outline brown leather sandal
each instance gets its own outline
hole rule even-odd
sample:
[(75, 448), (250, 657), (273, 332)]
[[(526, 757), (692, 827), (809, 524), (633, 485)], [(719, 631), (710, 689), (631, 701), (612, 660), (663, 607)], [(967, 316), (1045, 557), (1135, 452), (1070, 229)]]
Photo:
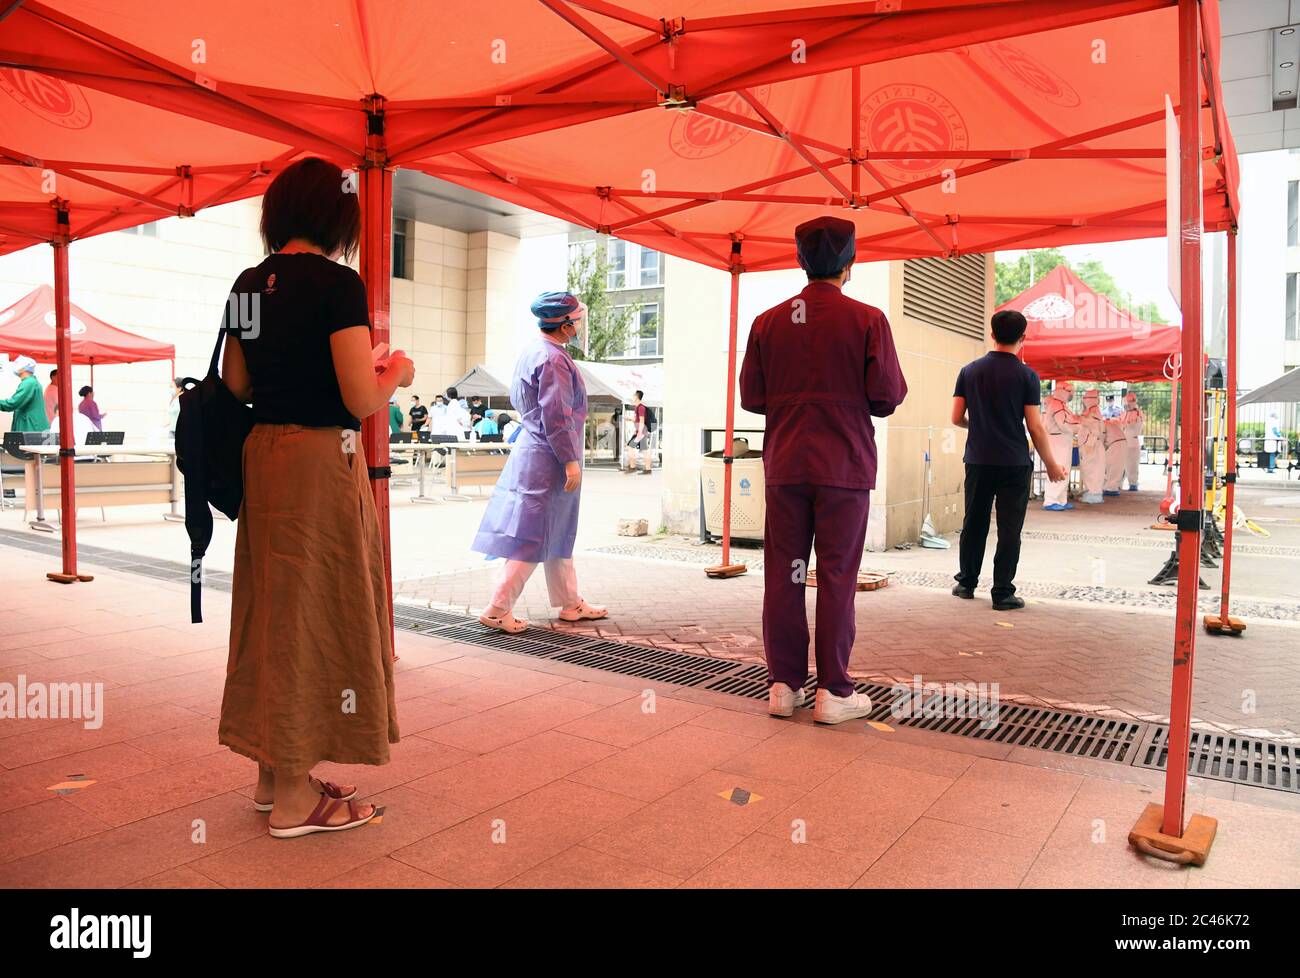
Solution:
[[(357, 789), (355, 785), (350, 793), (344, 794), (342, 787), (332, 782), (322, 780), (313, 777), (314, 787), (321, 794), (335, 800), (346, 801), (355, 798), (357, 794)], [(261, 813), (270, 813), (273, 809), (273, 803), (257, 803), (255, 800), (254, 805), (255, 810)]]
[[(296, 826), (280, 828), (268, 826), (269, 834), (275, 838), (293, 838), (321, 832), (343, 831), (359, 827), (371, 821), (379, 811), (373, 805), (371, 813), (365, 816), (359, 816), (357, 812), (357, 803), (353, 800), (342, 801), (322, 795), (311, 815), (303, 822)], [(339, 807), (344, 804), (348, 805), (349, 821), (335, 825), (328, 824), (328, 820)]]

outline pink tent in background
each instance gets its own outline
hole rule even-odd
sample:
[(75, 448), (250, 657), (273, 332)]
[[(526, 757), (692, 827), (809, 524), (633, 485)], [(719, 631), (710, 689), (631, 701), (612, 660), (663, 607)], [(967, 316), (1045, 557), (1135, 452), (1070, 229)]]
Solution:
[[(102, 321), (75, 304), (70, 304), (71, 363), (91, 366), (92, 385), (94, 365), (166, 360), (174, 360), (175, 345), (155, 341), (126, 331)], [(11, 357), (26, 355), (41, 363), (56, 363), (56, 327), (55, 296), (52, 287), (42, 285), (0, 312), (0, 352)]]

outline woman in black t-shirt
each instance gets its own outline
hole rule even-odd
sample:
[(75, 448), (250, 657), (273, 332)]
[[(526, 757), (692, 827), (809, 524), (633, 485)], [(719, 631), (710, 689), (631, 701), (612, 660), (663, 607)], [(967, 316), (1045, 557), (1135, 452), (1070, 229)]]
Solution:
[(255, 806), (270, 813), (269, 832), (279, 838), (358, 827), (375, 816), (374, 806), (355, 802), (356, 788), (314, 779), (310, 771), (317, 763), (382, 764), (389, 760), (389, 744), (398, 740), (392, 673), (391, 619), (380, 531), (360, 435), (360, 419), (385, 409), (396, 388), (412, 384), (414, 365), (398, 351), (379, 372), (371, 347), (366, 289), (356, 272), (336, 260), (355, 252), (361, 227), (357, 196), (335, 164), (311, 157), (289, 166), (272, 182), (263, 200), (261, 231), (269, 256), (237, 278), (226, 305), (223, 380), (235, 395), (251, 404), (256, 423), (244, 446), (244, 499), (239, 516), (233, 582), (229, 662), (219, 728), (220, 742), (260, 764)]

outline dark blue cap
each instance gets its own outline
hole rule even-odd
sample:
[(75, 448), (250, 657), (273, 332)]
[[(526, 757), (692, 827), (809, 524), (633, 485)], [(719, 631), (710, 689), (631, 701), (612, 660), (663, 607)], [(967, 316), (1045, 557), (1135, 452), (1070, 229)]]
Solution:
[(856, 253), (856, 226), (852, 221), (830, 216), (823, 216), (808, 221), (798, 226), (795, 231), (798, 259), (801, 266), (811, 277), (826, 278), (837, 275), (854, 260)]

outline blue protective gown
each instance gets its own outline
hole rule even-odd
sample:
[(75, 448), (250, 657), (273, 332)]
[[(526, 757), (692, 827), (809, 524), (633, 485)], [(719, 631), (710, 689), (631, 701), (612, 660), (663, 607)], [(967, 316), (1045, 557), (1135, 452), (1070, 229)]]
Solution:
[(587, 403), (585, 385), (568, 351), (541, 336), (521, 354), (515, 367), (510, 397), (523, 428), (492, 494), (471, 548), (485, 555), (535, 563), (573, 556), (581, 491), (564, 492), (566, 462), (582, 461)]

